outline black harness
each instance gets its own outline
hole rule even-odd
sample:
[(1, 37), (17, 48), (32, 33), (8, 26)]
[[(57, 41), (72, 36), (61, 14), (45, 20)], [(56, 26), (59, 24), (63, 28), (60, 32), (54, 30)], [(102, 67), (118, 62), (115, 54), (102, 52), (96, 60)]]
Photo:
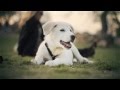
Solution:
[(53, 61), (58, 55), (54, 56), (49, 48), (47, 43), (45, 43), (45, 45), (49, 53), (52, 58)]

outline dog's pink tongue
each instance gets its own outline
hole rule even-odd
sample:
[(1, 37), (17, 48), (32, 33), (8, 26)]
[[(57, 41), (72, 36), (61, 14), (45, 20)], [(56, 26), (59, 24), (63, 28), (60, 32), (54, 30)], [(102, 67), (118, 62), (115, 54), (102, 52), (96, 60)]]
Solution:
[(71, 44), (66, 44), (66, 47), (71, 48)]

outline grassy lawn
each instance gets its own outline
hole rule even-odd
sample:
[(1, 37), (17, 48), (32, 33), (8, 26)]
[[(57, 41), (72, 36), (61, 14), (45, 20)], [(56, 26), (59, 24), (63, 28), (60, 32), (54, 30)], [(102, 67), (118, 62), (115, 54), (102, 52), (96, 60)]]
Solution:
[(41, 65), (34, 65), (30, 63), (31, 57), (27, 57), (23, 58), (19, 56), (14, 52), (13, 53), (13, 48), (17, 40), (17, 35), (5, 35), (0, 36), (0, 56), (3, 56), (4, 60), (3, 64), (0, 64), (0, 79), (120, 79), (120, 48), (114, 48), (116, 47), (110, 48), (97, 48), (96, 51), (96, 55), (92, 58), (95, 62), (95, 63), (91, 65), (87, 64), (80, 64), (76, 63), (72, 66), (63, 66), (63, 65), (55, 67), (49, 67)]

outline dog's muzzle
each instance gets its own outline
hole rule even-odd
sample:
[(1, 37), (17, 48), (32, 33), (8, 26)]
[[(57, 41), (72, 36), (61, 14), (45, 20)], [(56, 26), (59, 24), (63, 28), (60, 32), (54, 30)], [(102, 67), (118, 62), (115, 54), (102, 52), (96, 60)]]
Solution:
[(74, 42), (75, 38), (75, 36), (73, 34), (71, 37), (71, 41), (67, 42), (60, 40), (60, 42), (64, 47), (68, 49), (72, 47), (71, 43), (69, 42)]
[(61, 40), (60, 41), (60, 42), (64, 47), (69, 49), (70, 47), (71, 49), (72, 44), (71, 46), (70, 42), (65, 42)]

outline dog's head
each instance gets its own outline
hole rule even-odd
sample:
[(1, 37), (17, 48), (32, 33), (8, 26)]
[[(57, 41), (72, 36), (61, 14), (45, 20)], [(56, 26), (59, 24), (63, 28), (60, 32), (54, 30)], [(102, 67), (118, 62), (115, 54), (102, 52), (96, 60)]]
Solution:
[(65, 22), (47, 22), (47, 23), (43, 25), (43, 30), (45, 37), (49, 36), (55, 43), (56, 44), (60, 46), (68, 49), (72, 47), (71, 46), (70, 42), (73, 42), (75, 38), (73, 27), (69, 24)]

